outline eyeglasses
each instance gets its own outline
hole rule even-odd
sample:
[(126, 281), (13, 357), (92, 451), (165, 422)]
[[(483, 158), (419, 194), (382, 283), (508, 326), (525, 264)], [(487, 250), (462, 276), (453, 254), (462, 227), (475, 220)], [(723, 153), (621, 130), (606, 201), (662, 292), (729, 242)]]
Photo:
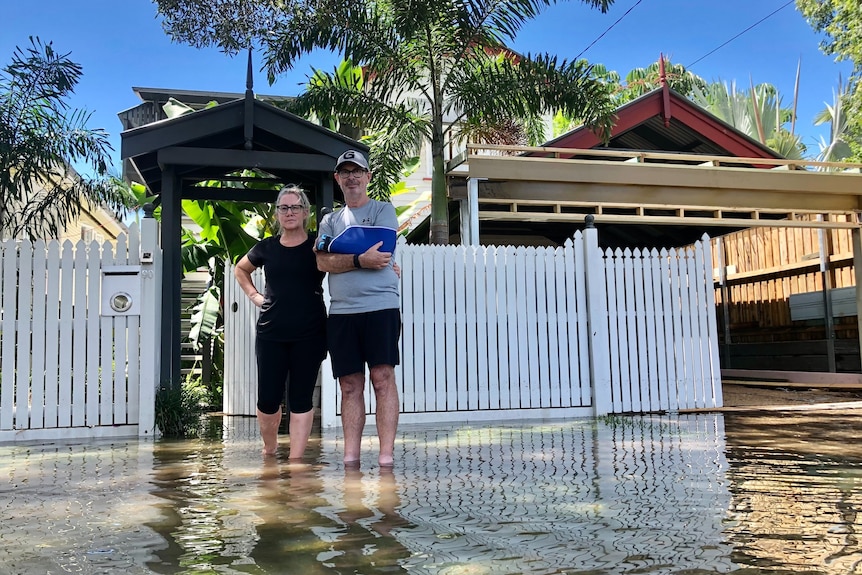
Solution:
[(345, 179), (353, 177), (358, 178), (368, 172), (364, 169), (356, 169), (354, 170), (338, 170), (337, 173), (340, 177)]
[(280, 205), (276, 206), (277, 212), (284, 214), (290, 212), (296, 214), (300, 213), (306, 208), (301, 204), (295, 204), (291, 205)]

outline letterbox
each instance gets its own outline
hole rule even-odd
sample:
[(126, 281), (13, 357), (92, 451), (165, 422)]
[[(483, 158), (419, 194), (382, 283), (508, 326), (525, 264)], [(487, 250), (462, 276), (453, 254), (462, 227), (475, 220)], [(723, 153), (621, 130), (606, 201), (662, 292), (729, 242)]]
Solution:
[(141, 312), (140, 302), (141, 298), (141, 265), (122, 265), (120, 266), (107, 266), (102, 268), (101, 299), (101, 316), (139, 316)]

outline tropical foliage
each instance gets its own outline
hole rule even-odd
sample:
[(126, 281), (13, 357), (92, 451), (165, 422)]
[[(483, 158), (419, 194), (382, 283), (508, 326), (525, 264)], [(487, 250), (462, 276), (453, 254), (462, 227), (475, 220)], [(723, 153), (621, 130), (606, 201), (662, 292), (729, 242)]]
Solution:
[(829, 124), (829, 139), (820, 138), (817, 160), (824, 162), (839, 162), (853, 156), (854, 152), (853, 148), (854, 144), (858, 145), (858, 140), (854, 141), (849, 129), (848, 119), (846, 111), (850, 86), (839, 78), (839, 84), (838, 89), (834, 96), (832, 105), (827, 104), (825, 109), (820, 112), (815, 118), (815, 125)]
[[(593, 65), (593, 73), (596, 77), (610, 86), (615, 108), (621, 106), (662, 86), (664, 81), (673, 90), (684, 96), (689, 97), (696, 91), (706, 89), (708, 84), (704, 79), (689, 71), (682, 65), (674, 64), (667, 58), (662, 56), (664, 67), (657, 61), (644, 68), (636, 68), (628, 72), (623, 81), (617, 71), (608, 70), (604, 65), (598, 64)], [(554, 119), (554, 136), (560, 135), (580, 126), (581, 122), (579, 118), (568, 116), (557, 110)]]
[[(862, 76), (862, 3), (854, 0), (796, 0), (796, 6), (815, 31), (822, 33), (826, 36), (821, 43), (821, 50), (826, 54), (835, 56), (838, 61), (845, 60), (853, 62), (853, 72), (845, 85), (839, 80), (839, 91), (841, 95), (825, 113), (838, 119), (840, 123), (832, 122), (832, 139), (836, 138), (835, 127), (841, 126), (841, 142), (834, 142), (838, 147), (846, 145), (851, 152), (847, 159), (862, 161), (862, 90), (860, 80)], [(826, 148), (832, 158), (839, 148), (827, 144)]]
[(824, 33), (825, 37), (821, 44), (821, 48), (826, 54), (835, 55), (841, 60), (848, 60), (854, 63), (854, 81), (862, 71), (862, 4), (853, 0), (796, 0), (796, 6), (814, 29), (818, 32)]
[[(525, 23), (556, 2), (533, 0), (498, 2), (494, 0), (424, 0), (415, 2), (314, 0), (275, 5), (267, 0), (251, 0), (245, 3), (254, 14), (252, 22), (267, 22), (268, 31), (254, 26), (238, 29), (226, 21), (207, 26), (198, 34), (193, 25), (181, 20), (201, 7), (188, 0), (156, 0), (169, 34), (176, 39), (201, 46), (216, 44), (228, 51), (257, 42), (264, 48), (266, 65), (271, 80), (292, 67), (301, 56), (317, 49), (332, 50), (371, 73), (362, 90), (335, 82), (319, 82), (301, 96), (299, 105), (314, 109), (339, 109), (342, 120), (368, 133), (385, 134), (394, 150), (400, 150), (402, 157), (416, 155), (423, 141), (430, 144), (432, 163), (432, 197), (431, 240), (435, 243), (448, 243), (448, 210), (444, 163), (448, 145), (461, 143), (476, 127), (501, 133), (514, 123), (523, 125), (526, 136), (537, 136), (542, 114), (556, 109), (604, 135), (612, 124), (613, 105), (607, 84), (599, 80), (585, 61), (567, 62), (545, 53), (536, 56), (515, 54), (507, 46)], [(604, 11), (613, 0), (581, 0)]]
[(673, 91), (689, 98), (695, 91), (706, 89), (707, 81), (688, 70), (680, 64), (673, 64), (668, 58), (664, 58), (663, 70), (660, 62), (655, 62), (644, 68), (636, 68), (628, 72), (625, 79), (625, 83), (616, 88), (614, 96), (615, 102), (618, 106), (626, 103), (650, 92), (660, 87), (664, 80)]
[[(106, 131), (88, 127), (91, 114), (84, 110), (70, 108), (68, 101), (81, 77), (83, 69), (66, 55), (56, 52), (51, 42), (44, 44), (37, 38), (31, 38), (27, 49), (16, 48), (10, 63), (0, 71), (0, 237), (55, 237), (69, 222), (77, 217), (84, 205), (100, 205), (117, 212), (123, 212), (131, 200), (109, 175), (109, 156), (111, 149)], [(94, 176), (79, 176), (71, 166), (82, 163)]]
[(770, 84), (761, 84), (753, 86), (747, 91), (738, 88), (735, 82), (717, 82), (694, 90), (691, 99), (700, 106), (743, 133), (769, 147), (788, 159), (801, 159), (807, 150), (799, 136), (794, 133), (796, 100), (791, 108), (784, 107), (781, 96), (775, 87)]
[(369, 192), (371, 196), (381, 200), (390, 200), (390, 188), (406, 172), (412, 171), (411, 166), (418, 158), (418, 143), (422, 137), (414, 130), (410, 121), (397, 123), (375, 130), (363, 122), (356, 123), (356, 115), (346, 111), (352, 102), (369, 101), (371, 97), (367, 91), (369, 84), (365, 82), (366, 71), (345, 59), (331, 73), (315, 69), (307, 84), (304, 96), (283, 104), (291, 112), (319, 123), (332, 130), (367, 144), (371, 152), (369, 159), (375, 175), (369, 185)]

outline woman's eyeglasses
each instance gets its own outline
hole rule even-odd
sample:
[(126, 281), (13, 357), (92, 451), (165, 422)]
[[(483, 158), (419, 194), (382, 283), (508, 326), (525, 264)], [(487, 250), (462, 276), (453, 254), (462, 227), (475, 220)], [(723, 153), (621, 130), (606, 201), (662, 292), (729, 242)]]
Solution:
[(291, 205), (280, 205), (276, 206), (277, 212), (284, 214), (290, 212), (296, 214), (300, 213), (306, 208), (301, 204), (295, 204)]

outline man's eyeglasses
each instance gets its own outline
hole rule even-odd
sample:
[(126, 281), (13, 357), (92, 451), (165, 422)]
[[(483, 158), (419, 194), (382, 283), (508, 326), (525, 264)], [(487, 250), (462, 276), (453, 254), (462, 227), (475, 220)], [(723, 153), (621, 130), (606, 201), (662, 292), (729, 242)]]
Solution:
[(356, 169), (354, 170), (338, 170), (337, 173), (340, 177), (345, 179), (349, 178), (354, 177), (358, 178), (368, 172), (364, 169)]
[(296, 214), (300, 213), (304, 210), (304, 206), (301, 204), (294, 204), (292, 205), (280, 205), (276, 206), (277, 212), (284, 214), (290, 212)]

